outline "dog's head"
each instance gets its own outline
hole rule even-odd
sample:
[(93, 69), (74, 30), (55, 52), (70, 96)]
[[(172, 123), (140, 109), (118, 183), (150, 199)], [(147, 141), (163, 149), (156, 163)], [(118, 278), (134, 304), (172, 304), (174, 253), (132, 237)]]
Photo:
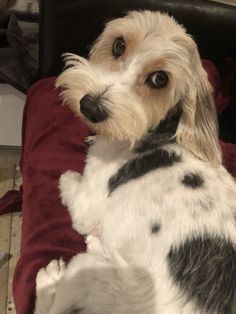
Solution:
[(221, 159), (217, 136), (217, 120), (212, 95), (212, 89), (207, 79), (207, 75), (202, 66), (197, 47), (194, 41), (174, 19), (164, 14), (147, 11), (139, 12), (135, 11), (129, 13), (126, 17), (113, 20), (107, 24), (104, 31), (92, 47), (89, 60), (70, 54), (65, 57), (67, 67), (57, 80), (57, 86), (62, 86), (64, 99), (74, 112), (84, 118), (91, 128), (103, 136), (129, 141), (134, 143), (145, 135), (149, 129), (177, 110), (182, 112), (176, 132), (176, 138), (177, 142), (200, 158), (217, 165)]

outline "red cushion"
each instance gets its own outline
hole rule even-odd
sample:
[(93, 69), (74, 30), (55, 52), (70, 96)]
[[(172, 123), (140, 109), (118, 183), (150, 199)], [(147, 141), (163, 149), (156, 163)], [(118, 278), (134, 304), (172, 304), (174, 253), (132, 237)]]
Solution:
[[(61, 100), (54, 86), (55, 78), (49, 78), (37, 82), (29, 91), (24, 112), (23, 131), (23, 149), (21, 163), (23, 178), (23, 217), (22, 232), (21, 255), (15, 271), (13, 286), (14, 298), (18, 314), (28, 314), (33, 313), (35, 288), (35, 279), (38, 269), (48, 264), (51, 259), (62, 257), (68, 261), (74, 254), (86, 250), (83, 238), (72, 229), (70, 218), (67, 211), (61, 204), (57, 187), (59, 176), (65, 171), (69, 169), (82, 172), (87, 148), (83, 140), (89, 133), (88, 128), (65, 107), (61, 106)], [(228, 95), (222, 92), (220, 97), (218, 73), (212, 63), (205, 60), (203, 64), (208, 72), (209, 78), (213, 86), (217, 88), (216, 95), (217, 108), (221, 111), (227, 105)], [(224, 161), (229, 171), (236, 176), (236, 146), (223, 143)]]
[(83, 140), (89, 133), (88, 128), (65, 107), (61, 106), (61, 101), (54, 87), (55, 77), (38, 81), (30, 90), (24, 112), (23, 131), (23, 149), (21, 163), (23, 178), (23, 213), (22, 232), (21, 255), (15, 271), (13, 286), (14, 297), (17, 313), (22, 314), (33, 313), (35, 286), (35, 277), (38, 269), (47, 264), (52, 259), (63, 257), (66, 261), (77, 253), (85, 250), (85, 245), (82, 237), (72, 229), (69, 214), (61, 204), (58, 191), (58, 178), (65, 171), (69, 169), (82, 172), (87, 148)]

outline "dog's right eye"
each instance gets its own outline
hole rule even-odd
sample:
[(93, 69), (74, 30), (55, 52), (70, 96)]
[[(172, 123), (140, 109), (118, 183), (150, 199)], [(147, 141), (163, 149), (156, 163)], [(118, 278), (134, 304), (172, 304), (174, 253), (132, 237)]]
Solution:
[(112, 54), (115, 58), (119, 58), (124, 53), (126, 46), (124, 39), (121, 37), (120, 37), (116, 39), (113, 44), (112, 50)]
[(168, 75), (163, 71), (162, 70), (152, 73), (147, 77), (146, 82), (148, 85), (150, 87), (154, 89), (158, 89), (163, 87), (167, 85), (168, 81)]

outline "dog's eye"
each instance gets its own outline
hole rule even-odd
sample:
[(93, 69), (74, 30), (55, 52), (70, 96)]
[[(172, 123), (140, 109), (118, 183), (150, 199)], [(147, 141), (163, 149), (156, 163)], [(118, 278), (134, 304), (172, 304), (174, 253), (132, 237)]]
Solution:
[(126, 45), (124, 39), (121, 37), (118, 38), (114, 41), (112, 50), (112, 54), (115, 58), (119, 58), (124, 53)]
[(160, 70), (160, 71), (155, 72), (151, 74), (147, 77), (146, 82), (149, 86), (149, 87), (159, 89), (157, 88), (161, 88), (167, 85), (168, 81), (168, 76), (165, 72)]

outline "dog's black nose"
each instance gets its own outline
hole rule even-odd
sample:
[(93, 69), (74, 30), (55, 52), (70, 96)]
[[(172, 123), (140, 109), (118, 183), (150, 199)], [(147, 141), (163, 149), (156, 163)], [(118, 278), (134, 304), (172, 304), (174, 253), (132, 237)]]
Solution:
[(108, 113), (106, 109), (100, 102), (100, 101), (99, 97), (95, 97), (88, 94), (86, 94), (80, 101), (80, 110), (83, 115), (90, 121), (94, 123), (102, 122), (103, 121), (108, 117)]

